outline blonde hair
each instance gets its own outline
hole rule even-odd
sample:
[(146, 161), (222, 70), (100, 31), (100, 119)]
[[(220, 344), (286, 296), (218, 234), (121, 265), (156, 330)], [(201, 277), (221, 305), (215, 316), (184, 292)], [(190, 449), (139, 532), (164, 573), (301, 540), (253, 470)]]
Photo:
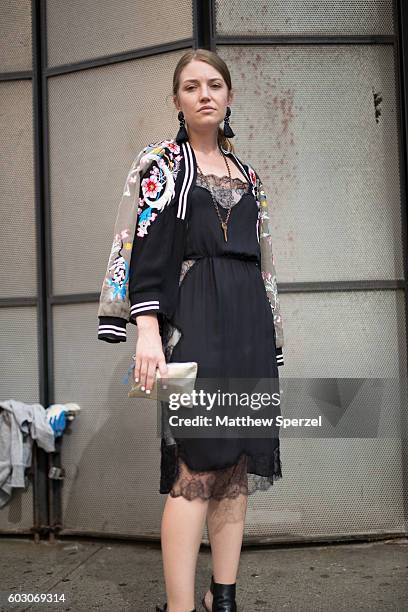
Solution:
[[(228, 68), (225, 62), (215, 52), (205, 49), (199, 48), (197, 49), (190, 50), (181, 57), (176, 66), (173, 76), (173, 95), (177, 96), (180, 84), (180, 75), (185, 66), (194, 60), (202, 61), (214, 67), (222, 76), (230, 92), (232, 87), (231, 80), (231, 76)], [(235, 152), (235, 148), (229, 139), (224, 134), (223, 130), (218, 125), (218, 133), (217, 137), (218, 145), (229, 151)]]

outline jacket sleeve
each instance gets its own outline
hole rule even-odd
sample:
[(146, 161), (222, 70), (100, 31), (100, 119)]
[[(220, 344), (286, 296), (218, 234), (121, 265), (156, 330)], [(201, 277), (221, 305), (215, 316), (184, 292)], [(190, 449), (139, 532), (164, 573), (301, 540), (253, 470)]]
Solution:
[(140, 183), (138, 218), (133, 243), (130, 264), (129, 293), (130, 303), (130, 320), (137, 325), (137, 315), (157, 314), (160, 328), (164, 316), (170, 317), (171, 307), (167, 287), (173, 276), (174, 240), (176, 221), (176, 207), (173, 199), (159, 208), (155, 208), (155, 202), (162, 198), (166, 185), (166, 179), (162, 167), (155, 159), (142, 177)]
[(129, 265), (132, 245), (131, 241), (136, 223), (140, 177), (140, 159), (145, 152), (144, 148), (133, 161), (126, 179), (118, 209), (115, 223), (113, 241), (99, 299), (98, 314), (99, 321), (98, 330), (98, 339), (110, 343), (126, 342), (127, 337), (126, 326), (129, 321), (129, 313), (130, 305), (128, 292), (129, 274)]
[(278, 366), (284, 365), (283, 356), (284, 337), (283, 332), (283, 324), (278, 291), (277, 286), (277, 279), (275, 265), (275, 259), (272, 247), (272, 237), (270, 232), (269, 219), (268, 202), (264, 187), (260, 178), (256, 172), (256, 176), (258, 197), (259, 205), (259, 222), (258, 235), (260, 244), (261, 256), (261, 272), (265, 287), (266, 292), (273, 314), (275, 333), (276, 357)]

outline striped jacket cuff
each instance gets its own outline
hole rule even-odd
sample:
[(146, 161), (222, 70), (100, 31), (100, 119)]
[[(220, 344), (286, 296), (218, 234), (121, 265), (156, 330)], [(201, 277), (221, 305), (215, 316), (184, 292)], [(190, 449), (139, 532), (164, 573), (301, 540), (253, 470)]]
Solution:
[(278, 367), (282, 365), (284, 365), (283, 357), (283, 353), (282, 348), (276, 348), (276, 359)]
[(124, 318), (116, 317), (104, 316), (100, 316), (99, 319), (98, 335), (98, 339), (111, 343), (126, 342), (127, 337), (126, 328), (126, 321)]
[(131, 317), (135, 319), (137, 315), (142, 314), (157, 313), (161, 310), (160, 307), (160, 302), (158, 299), (148, 300), (143, 299), (135, 302), (131, 304), (130, 313)]

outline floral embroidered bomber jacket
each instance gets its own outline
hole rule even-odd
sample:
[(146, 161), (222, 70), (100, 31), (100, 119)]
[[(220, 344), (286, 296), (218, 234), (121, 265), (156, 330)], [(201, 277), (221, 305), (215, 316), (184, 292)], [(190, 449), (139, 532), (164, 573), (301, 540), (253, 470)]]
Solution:
[[(98, 339), (111, 343), (125, 342), (127, 338), (126, 326), (129, 322), (135, 325), (137, 315), (156, 313), (161, 333), (164, 316), (171, 320), (177, 304), (180, 274), (184, 252), (190, 192), (195, 185), (197, 174), (197, 163), (193, 149), (188, 141), (179, 144), (172, 138), (148, 145), (138, 153), (131, 166), (126, 179), (115, 222), (113, 242), (99, 300), (98, 315), (99, 320)], [(272, 238), (270, 233), (267, 197), (260, 178), (250, 165), (242, 162), (233, 152), (222, 149), (225, 154), (233, 158), (250, 183), (258, 208), (257, 233), (261, 256), (259, 264), (266, 292), (273, 314), (277, 365), (283, 365), (283, 327), (277, 285), (274, 255), (272, 251)]]

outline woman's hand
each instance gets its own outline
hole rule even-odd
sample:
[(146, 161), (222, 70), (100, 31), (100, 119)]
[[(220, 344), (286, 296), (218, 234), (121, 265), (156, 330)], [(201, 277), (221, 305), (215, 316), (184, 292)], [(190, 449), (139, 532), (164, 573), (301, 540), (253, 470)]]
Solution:
[(142, 390), (145, 390), (148, 395), (152, 388), (155, 378), (157, 366), (163, 379), (165, 378), (168, 370), (163, 351), (161, 339), (156, 315), (141, 315), (137, 317), (138, 337), (136, 345), (135, 364), (134, 376), (136, 382), (140, 381)]

